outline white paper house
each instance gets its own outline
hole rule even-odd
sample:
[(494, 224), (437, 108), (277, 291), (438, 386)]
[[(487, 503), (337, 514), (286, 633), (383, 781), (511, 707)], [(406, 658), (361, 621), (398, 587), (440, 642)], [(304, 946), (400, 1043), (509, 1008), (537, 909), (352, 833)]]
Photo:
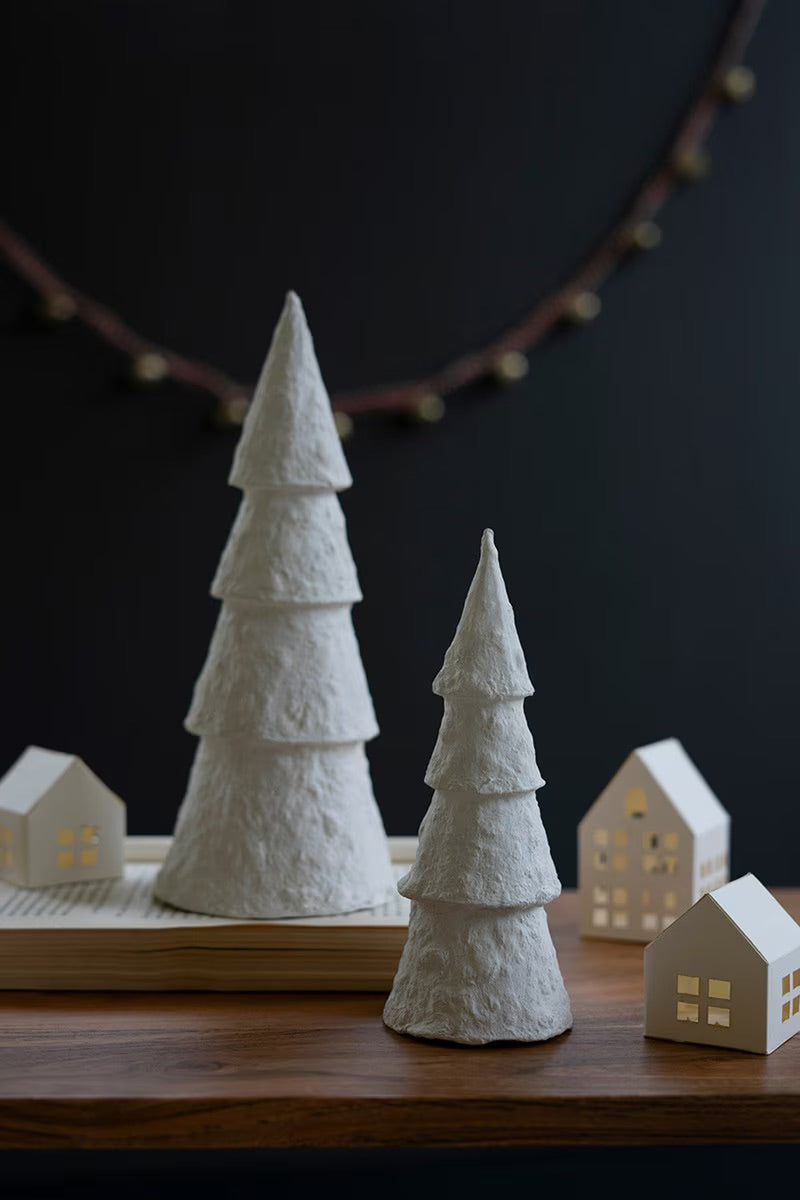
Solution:
[(79, 757), (30, 746), (0, 780), (0, 877), (18, 885), (36, 887), (65, 882), (110, 878), (123, 874), (126, 810), (123, 801), (104, 785)]
[(581, 936), (648, 943), (704, 894), (728, 882), (730, 818), (680, 744), (674, 737), (634, 750), (580, 822), (578, 833), (578, 875)]
[(769, 1054), (800, 1029), (800, 926), (751, 873), (703, 897), (645, 949), (645, 1035), (678, 1041), (707, 1044), (765, 1054)]

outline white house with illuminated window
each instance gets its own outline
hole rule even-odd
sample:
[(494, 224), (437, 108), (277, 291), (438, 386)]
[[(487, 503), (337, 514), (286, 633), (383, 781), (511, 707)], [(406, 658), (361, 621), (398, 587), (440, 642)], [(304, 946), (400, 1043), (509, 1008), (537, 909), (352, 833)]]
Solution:
[(800, 927), (771, 894), (751, 873), (706, 894), (646, 948), (644, 954), (644, 1035), (671, 1040), (707, 1044), (768, 1055), (800, 1029)]
[(676, 738), (646, 745), (633, 751), (581, 821), (578, 830), (578, 874), (581, 936), (648, 943), (703, 895), (728, 881), (730, 818)]
[(22, 886), (35, 887), (53, 884), (115, 877), (123, 874), (126, 810), (123, 801), (104, 785), (79, 757), (30, 746), (0, 780), (0, 878)]

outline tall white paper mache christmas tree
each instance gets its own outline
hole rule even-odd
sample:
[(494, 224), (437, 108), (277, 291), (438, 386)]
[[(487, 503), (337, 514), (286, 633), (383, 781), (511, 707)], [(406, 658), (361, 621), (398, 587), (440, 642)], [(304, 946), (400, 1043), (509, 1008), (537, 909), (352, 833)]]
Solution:
[(570, 1005), (550, 936), (545, 908), (561, 891), (535, 793), (543, 783), (522, 705), (533, 692), (490, 529), (483, 534), (480, 562), (468, 594), (460, 623), (432, 689), (444, 699), (444, 716), (425, 780), (436, 791), (421, 825), (417, 860), (397, 886), (412, 902), (408, 938), (384, 1013), (385, 1024), (403, 1034), (477, 1045), (498, 1040), (539, 1041), (564, 1033), (572, 1024)]
[(156, 896), (174, 906), (192, 911), (242, 918), (269, 918), (333, 914), (378, 905), (394, 887), (385, 833), (373, 793), (364, 743), (379, 732), (351, 618), (351, 606), (362, 598), (337, 493), (352, 484), (299, 298), (289, 293), (236, 450), (230, 482), (245, 493), (210, 591), (224, 602), (185, 725), (201, 738), (176, 824), (174, 840), (156, 883)]

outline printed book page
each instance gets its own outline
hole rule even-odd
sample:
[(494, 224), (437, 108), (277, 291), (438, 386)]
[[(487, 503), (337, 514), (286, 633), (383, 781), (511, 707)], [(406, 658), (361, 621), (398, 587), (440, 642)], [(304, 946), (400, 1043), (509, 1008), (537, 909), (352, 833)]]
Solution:
[[(338, 926), (363, 927), (408, 925), (409, 901), (395, 892), (381, 907), (330, 917), (284, 919), (277, 921), (247, 921), (183, 912), (162, 904), (153, 896), (153, 885), (161, 862), (128, 861), (123, 878), (62, 884), (36, 889), (21, 888), (0, 880), (0, 930), (85, 929), (157, 929), (217, 926), (265, 925)], [(392, 865), (396, 880), (408, 871), (409, 863), (396, 862)]]

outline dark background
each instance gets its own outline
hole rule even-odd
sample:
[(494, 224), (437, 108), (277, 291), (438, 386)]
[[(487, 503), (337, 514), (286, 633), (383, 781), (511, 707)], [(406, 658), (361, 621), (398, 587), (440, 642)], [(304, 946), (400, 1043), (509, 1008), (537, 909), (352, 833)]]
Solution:
[[(85, 0), (72, 4), (31, 0), (13, 7), (2, 69), (6, 216), (71, 282), (109, 303), (145, 334), (248, 380), (256, 377), (288, 286), (301, 293), (330, 390), (414, 376), (490, 339), (568, 275), (621, 213), (698, 88), (732, 6), (721, 0), (545, 0), (263, 5), (251, 0)], [(375, 788), (390, 833), (413, 833), (431, 797), (422, 780), (442, 711), (429, 688), (456, 626), (484, 526), (493, 525), (537, 695), (527, 708), (545, 778), (542, 811), (563, 883), (575, 883), (575, 823), (634, 745), (678, 735), (733, 816), (733, 872), (752, 870), (768, 884), (797, 884), (799, 610), (800, 606), (797, 310), (800, 108), (796, 71), (800, 5), (771, 0), (747, 58), (759, 76), (755, 100), (725, 112), (713, 132), (711, 177), (681, 189), (659, 219), (665, 241), (612, 279), (598, 321), (535, 352), (528, 379), (510, 390), (475, 389), (452, 402), (441, 425), (409, 428), (393, 418), (360, 421), (347, 451), (356, 486), (342, 497), (365, 598), (354, 615), (383, 734), (370, 748)], [(122, 387), (123, 361), (77, 325), (46, 333), (28, 321), (29, 291), (6, 273), (0, 276), (2, 415), (2, 767), (31, 742), (79, 753), (128, 803), (131, 832), (170, 832), (195, 744), (181, 725), (217, 614), (207, 590), (240, 496), (225, 483), (237, 434), (214, 429), (207, 397), (169, 385), (143, 395)]]

